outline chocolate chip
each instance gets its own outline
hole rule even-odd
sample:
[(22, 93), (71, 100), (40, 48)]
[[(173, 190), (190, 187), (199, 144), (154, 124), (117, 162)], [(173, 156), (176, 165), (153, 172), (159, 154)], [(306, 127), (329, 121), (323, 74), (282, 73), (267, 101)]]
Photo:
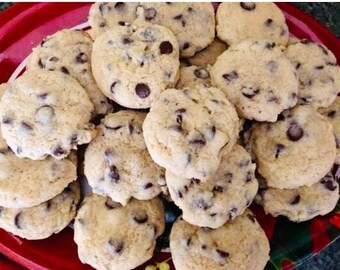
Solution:
[(210, 131), (213, 139), (214, 135), (215, 137), (216, 131), (216, 127), (215, 126), (211, 126), (210, 129)]
[(12, 118), (4, 116), (2, 120), (2, 123), (5, 124), (11, 124), (13, 120)]
[(233, 174), (229, 172), (224, 175), (224, 176), (227, 183), (231, 183), (232, 182)]
[(183, 198), (183, 193), (182, 195), (181, 191), (178, 191), (178, 196), (179, 198)]
[(123, 10), (123, 9), (125, 5), (125, 3), (121, 2), (117, 2), (114, 7), (116, 7), (114, 8), (120, 11)]
[(202, 79), (208, 79), (210, 76), (209, 72), (206, 69), (202, 68), (198, 68), (194, 70), (194, 73), (197, 78)]
[(64, 67), (59, 68), (61, 69), (59, 70), (65, 74), (69, 75), (69, 72), (67, 68), (63, 66)]
[(157, 11), (153, 8), (149, 8), (145, 10), (144, 15), (145, 19), (148, 20), (148, 21), (153, 19), (157, 15)]
[(154, 186), (153, 185), (153, 184), (149, 182), (150, 183), (147, 183), (144, 187), (144, 189), (148, 189)]
[(319, 44), (318, 46), (322, 51), (325, 55), (328, 55), (328, 52), (325, 48), (325, 47)]
[(330, 111), (327, 115), (327, 117), (332, 118), (334, 118), (336, 114), (336, 111), (332, 110), (334, 111)]
[(22, 149), (19, 145), (16, 149), (16, 152), (18, 155), (22, 153)]
[(121, 26), (125, 26), (125, 22), (121, 21), (120, 21), (117, 23)]
[(41, 59), (39, 59), (38, 64), (40, 68), (45, 68), (45, 65), (43, 64)]
[(21, 126), (25, 131), (29, 131), (33, 129), (33, 127), (28, 123), (23, 121), (21, 122)]
[(105, 125), (103, 126), (107, 129), (116, 131), (120, 129), (121, 127), (122, 129), (122, 125), (115, 126), (113, 127)]
[(45, 203), (47, 205), (45, 207), (46, 211), (49, 211), (51, 207), (51, 201), (49, 200)]
[(324, 69), (324, 66), (322, 65), (318, 66), (316, 66), (315, 69), (320, 70)]
[(190, 12), (194, 11), (193, 10), (193, 8), (192, 7), (188, 7), (187, 11)]
[(227, 73), (222, 75), (222, 77), (228, 81), (229, 82), (230, 82), (238, 78), (239, 76), (237, 72), (235, 71), (230, 72), (232, 73)]
[(180, 15), (182, 14), (178, 15), (172, 18), (175, 20), (177, 20), (181, 22), (183, 28), (184, 26), (185, 28), (186, 23), (185, 20), (184, 20), (182, 15)]
[(242, 161), (238, 163), (238, 165), (240, 168), (245, 167), (249, 165), (251, 161), (249, 160), (242, 160)]
[(277, 120), (278, 121), (284, 121), (285, 119), (285, 117), (282, 113), (278, 115)]
[(207, 248), (207, 245), (203, 244), (202, 246), (201, 244), (201, 248), (204, 250), (208, 249)]
[(42, 94), (38, 94), (37, 97), (38, 99), (45, 100), (47, 98), (48, 94), (49, 93), (40, 93)]
[(201, 180), (196, 178), (192, 178), (190, 179), (192, 184), (200, 184)]
[(15, 216), (14, 221), (15, 226), (19, 229), (22, 229), (20, 222), (21, 214), (20, 212)]
[(237, 208), (233, 207), (235, 208), (232, 208), (229, 212), (229, 220), (231, 220), (235, 218), (236, 216)]
[(113, 253), (121, 254), (124, 248), (124, 243), (121, 241), (117, 241), (110, 239), (108, 242), (108, 243), (112, 248)]
[(299, 69), (301, 65), (301, 63), (296, 63), (295, 68), (295, 69)]
[(123, 37), (122, 37), (121, 41), (124, 45), (128, 45), (134, 42), (135, 41), (131, 38), (127, 36)]
[(246, 176), (246, 180), (245, 180), (247, 183), (251, 181), (253, 178), (254, 177), (254, 173), (250, 171), (248, 171)]
[(101, 22), (99, 25), (100, 28), (102, 28), (106, 26), (106, 23), (105, 22)]
[(328, 179), (324, 180), (324, 178), (321, 182), (324, 186), (327, 189), (331, 191), (335, 191), (337, 188), (337, 187), (332, 180), (329, 179), (327, 180)]
[(192, 238), (190, 237), (186, 239), (186, 246), (189, 247), (191, 243)]
[(54, 155), (52, 156), (58, 157), (63, 155), (67, 152), (59, 145), (57, 145), (54, 149), (52, 153)]
[(192, 157), (190, 153), (187, 155), (187, 164), (190, 164), (192, 159)]
[(222, 193), (223, 191), (223, 187), (218, 185), (215, 185), (213, 188), (213, 192), (215, 192)]
[(140, 83), (136, 85), (135, 90), (136, 94), (141, 98), (145, 98), (149, 96), (150, 94), (150, 89), (148, 85), (143, 83)]
[(274, 72), (277, 71), (278, 65), (278, 63), (276, 61), (272, 60), (268, 62), (267, 62), (266, 66), (270, 72)]
[(183, 119), (183, 117), (180, 113), (180, 115), (177, 115), (176, 118), (176, 122), (179, 124), (181, 124)]
[(199, 199), (194, 202), (196, 207), (197, 208), (201, 209), (206, 210), (212, 206), (210, 205), (203, 199)]
[(105, 202), (105, 206), (110, 210), (111, 210), (121, 207), (121, 204), (118, 203), (113, 201), (111, 198), (107, 198)]
[(269, 49), (273, 49), (276, 45), (276, 43), (274, 42), (267, 42), (265, 46), (265, 48)]
[(278, 158), (281, 153), (282, 153), (285, 148), (285, 146), (281, 144), (276, 144), (276, 149), (275, 158)]
[(247, 98), (251, 99), (259, 93), (259, 89), (254, 89), (251, 87), (249, 88), (243, 88), (242, 91), (242, 95), (246, 97)]
[(190, 43), (189, 42), (185, 42), (182, 47), (182, 50), (185, 50), (189, 48), (190, 47)]
[(252, 2), (241, 2), (240, 4), (241, 8), (245, 9), (243, 10), (251, 11), (255, 9), (256, 8), (256, 4)]
[(273, 95), (271, 96), (266, 100), (269, 102), (277, 103), (278, 105), (279, 101), (279, 98), (277, 96)]
[(251, 214), (247, 214), (248, 219), (252, 221), (254, 224), (256, 220), (255, 219), (253, 215)]
[(117, 87), (120, 83), (120, 81), (116, 81), (112, 83), (110, 87), (111, 94), (112, 92), (114, 95), (116, 88), (117, 90)]
[(173, 45), (168, 41), (164, 41), (162, 42), (161, 43), (159, 47), (160, 51), (161, 56), (163, 54), (171, 54), (173, 51)]
[(299, 140), (303, 137), (304, 133), (303, 129), (298, 125), (297, 124), (293, 124), (287, 131), (286, 134), (289, 139), (289, 140), (294, 141), (294, 142)]
[(120, 180), (120, 177), (119, 172), (116, 166), (115, 165), (111, 165), (109, 168), (108, 176), (110, 180), (116, 183)]
[(50, 62), (58, 62), (59, 60), (59, 58), (54, 56), (48, 59)]
[(290, 203), (291, 205), (295, 205), (299, 203), (301, 198), (300, 195), (296, 195), (291, 201)]
[(268, 27), (272, 25), (273, 21), (270, 17), (269, 20), (268, 18), (265, 22), (265, 25)]
[(140, 224), (142, 224), (146, 223), (148, 219), (148, 215), (144, 213), (145, 214), (138, 213), (140, 214), (137, 214), (133, 217), (134, 221)]
[(128, 127), (129, 131), (129, 135), (132, 135), (134, 131), (134, 127), (131, 122), (129, 122)]
[(88, 60), (87, 56), (85, 55), (87, 54), (80, 52), (82, 53), (80, 53), (75, 57), (75, 61), (78, 63), (81, 63), (82, 64), (87, 62)]
[(194, 144), (192, 145), (198, 146), (200, 147), (205, 145), (206, 143), (206, 141), (204, 137), (202, 135), (202, 137), (194, 139), (189, 141), (189, 144)]
[(227, 252), (219, 249), (216, 249), (217, 254), (222, 258), (226, 259), (227, 258), (231, 255)]

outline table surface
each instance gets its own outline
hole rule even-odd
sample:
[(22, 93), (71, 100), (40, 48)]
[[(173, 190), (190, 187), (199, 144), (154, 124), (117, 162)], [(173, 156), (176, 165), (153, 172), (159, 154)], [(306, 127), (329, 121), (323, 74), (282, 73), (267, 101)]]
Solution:
[[(304, 11), (312, 16), (325, 25), (340, 39), (340, 3), (292, 3)], [(307, 261), (301, 265), (296, 267), (295, 270), (316, 270), (331, 269), (333, 270), (340, 269), (340, 239), (326, 248), (317, 255)], [(12, 3), (8, 2), (4, 3), (0, 1), (0, 12), (12, 5)]]

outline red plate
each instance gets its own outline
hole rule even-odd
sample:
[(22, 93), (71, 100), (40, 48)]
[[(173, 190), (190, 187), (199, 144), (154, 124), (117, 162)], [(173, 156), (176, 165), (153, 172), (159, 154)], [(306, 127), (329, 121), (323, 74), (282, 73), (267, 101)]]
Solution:
[[(0, 83), (13, 79), (25, 68), (22, 63), (34, 47), (40, 43), (44, 37), (64, 28), (70, 28), (75, 27), (83, 29), (86, 24), (90, 3), (18, 3), (0, 15), (0, 65)], [(60, 233), (45, 240), (33, 241), (23, 240), (0, 229), (0, 252), (19, 264), (32, 269), (91, 269), (91, 267), (82, 264), (78, 259), (76, 246), (73, 240), (73, 232), (71, 228), (67, 228)], [(308, 232), (310, 239), (303, 239), (308, 243), (303, 243), (302, 249), (297, 252), (289, 247), (282, 250), (274, 250), (271, 254), (271, 261), (266, 268), (271, 269), (288, 269), (320, 250), (339, 237), (340, 233), (340, 213), (335, 209), (331, 214), (323, 218), (316, 218), (303, 229)], [(283, 10), (291, 33), (299, 38), (307, 38), (326, 45), (340, 61), (340, 41), (325, 27), (307, 15), (290, 4), (279, 2), (278, 6)], [(265, 228), (267, 235), (271, 240), (272, 250), (274, 245), (272, 239), (276, 229), (280, 230), (278, 224), (282, 223), (295, 230), (292, 223), (286, 223), (267, 216), (256, 210), (257, 216), (261, 224)], [(166, 261), (172, 266), (169, 253), (155, 253), (154, 258), (147, 263), (155, 265), (159, 262)], [(15, 269), (19, 267), (0, 256), (0, 269)], [(313, 248), (306, 248), (306, 245)]]

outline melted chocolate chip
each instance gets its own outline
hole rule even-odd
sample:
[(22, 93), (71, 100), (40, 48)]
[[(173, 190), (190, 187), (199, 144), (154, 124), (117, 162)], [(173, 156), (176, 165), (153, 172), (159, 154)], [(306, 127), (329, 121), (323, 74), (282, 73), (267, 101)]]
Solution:
[(215, 185), (213, 188), (213, 192), (222, 193), (223, 191), (223, 187), (218, 185)]
[(232, 182), (233, 174), (228, 172), (228, 174), (227, 172), (224, 176), (227, 183), (231, 183)]
[(38, 94), (37, 97), (38, 99), (45, 100), (47, 98), (48, 94), (49, 93), (40, 93), (42, 94)]
[(230, 72), (232, 73), (227, 73), (222, 75), (222, 77), (228, 81), (229, 82), (230, 82), (238, 78), (239, 76), (237, 72), (235, 71)]
[(21, 214), (20, 212), (15, 216), (14, 221), (15, 226), (19, 229), (22, 229), (20, 222)]
[(115, 165), (111, 165), (109, 168), (108, 176), (110, 180), (111, 179), (113, 182), (117, 183), (120, 179), (119, 171), (118, 170), (116, 166)]
[(255, 9), (256, 8), (256, 4), (252, 2), (241, 2), (240, 4), (241, 8), (245, 9), (243, 10), (251, 11)]
[(134, 42), (135, 41), (131, 38), (127, 36), (126, 36), (124, 37), (123, 37), (121, 41), (123, 43), (121, 44), (128, 45)]
[(115, 93), (115, 91), (120, 82), (121, 81), (116, 81), (112, 83), (110, 89), (111, 93)]
[(105, 125), (103, 126), (107, 129), (116, 131), (120, 129), (121, 128), (123, 127), (121, 125), (113, 127), (112, 127)]
[(139, 97), (144, 99), (145, 98), (149, 96), (150, 94), (150, 89), (148, 85), (143, 83), (140, 83), (136, 85), (135, 90), (136, 93)]
[(192, 184), (200, 184), (201, 180), (196, 178), (192, 178), (190, 179)]
[(301, 63), (296, 63), (295, 68), (295, 69), (299, 69), (301, 65)]
[(198, 68), (194, 70), (194, 73), (197, 78), (202, 79), (208, 79), (210, 76), (209, 72), (206, 69), (202, 68)]
[(121, 21), (120, 21), (117, 23), (121, 26), (125, 26), (125, 22)]
[(273, 21), (271, 18), (268, 18), (265, 22), (265, 26), (269, 27), (270, 26), (272, 25)]
[(63, 155), (67, 152), (59, 145), (55, 147), (52, 154), (57, 157), (58, 157)]
[(183, 193), (182, 195), (181, 191), (178, 191), (178, 196), (179, 198), (183, 198)]
[(186, 239), (186, 246), (189, 247), (191, 243), (191, 239), (192, 241), (191, 237), (190, 237)]
[(289, 139), (289, 140), (294, 141), (294, 142), (299, 140), (303, 137), (304, 133), (303, 129), (298, 125), (297, 124), (293, 124), (287, 131), (286, 134)]
[(41, 59), (39, 59), (38, 64), (40, 68), (45, 68), (45, 65), (43, 64)]
[(242, 95), (246, 97), (247, 98), (251, 99), (259, 93), (259, 89), (245, 88), (242, 91)]
[(22, 121), (21, 124), (21, 126), (24, 130), (29, 131), (33, 129), (33, 127), (29, 124), (26, 122)]
[(111, 210), (121, 207), (122, 206), (118, 203), (111, 200), (113, 199), (107, 198), (105, 202), (106, 209), (107, 207), (110, 211)]
[(216, 251), (219, 256), (220, 257), (224, 259), (228, 258), (230, 255), (228, 252), (218, 249), (216, 249)]
[(181, 124), (183, 119), (183, 117), (180, 113), (180, 115), (177, 115), (176, 118), (176, 122), (179, 124)]
[(201, 209), (206, 210), (212, 206), (210, 205), (205, 201), (203, 199), (199, 199), (195, 201), (195, 205), (197, 209), (198, 208)]
[(62, 72), (65, 74), (69, 75), (69, 72), (67, 68), (65, 67), (61, 67), (60, 70)]
[(133, 218), (134, 221), (139, 224), (143, 224), (147, 222), (148, 218), (148, 215), (146, 214), (136, 214)]
[(322, 180), (321, 182), (324, 186), (325, 188), (331, 191), (335, 191), (337, 188), (337, 187), (332, 180)]
[(274, 42), (267, 42), (265, 46), (265, 48), (269, 49), (273, 49), (276, 45), (276, 43)]
[(254, 175), (253, 172), (249, 171), (248, 170), (245, 181), (248, 183), (248, 182), (252, 181)]
[(134, 131), (134, 127), (131, 122), (129, 122), (128, 127), (129, 131), (129, 135), (132, 135)]
[(99, 25), (100, 28), (102, 28), (106, 26), (106, 23), (105, 22), (101, 22)]
[(184, 20), (182, 15), (180, 15), (182, 14), (178, 15), (172, 18), (175, 20), (177, 20), (181, 22), (183, 28), (184, 27), (186, 26), (186, 21)]
[(45, 208), (48, 212), (50, 209), (51, 205), (51, 201), (50, 200), (46, 202), (46, 208)]
[(59, 60), (59, 58), (54, 56), (48, 59), (50, 60), (48, 61), (53, 62), (58, 62)]
[(291, 201), (290, 203), (291, 205), (295, 205), (299, 203), (301, 198), (300, 195), (296, 195)]
[(88, 60), (86, 54), (81, 52), (81, 53), (78, 54), (75, 58), (76, 63), (80, 63), (82, 64), (87, 62)]
[(322, 65), (318, 66), (316, 66), (315, 69), (320, 70), (324, 69), (324, 66)]
[(160, 51), (161, 56), (163, 54), (171, 54), (173, 51), (173, 45), (168, 41), (164, 41), (162, 42), (161, 43), (159, 47)]
[(2, 120), (2, 123), (5, 124), (11, 124), (13, 120), (12, 118), (4, 116)]
[(115, 253), (119, 254), (123, 251), (124, 247), (124, 243), (121, 241), (115, 241), (111, 239), (108, 242), (109, 245), (113, 247), (112, 248), (113, 253)]
[(336, 111), (332, 110), (334, 111), (330, 111), (327, 115), (327, 117), (332, 118), (334, 118), (336, 114)]
[(189, 42), (185, 42), (182, 47), (182, 50), (185, 50), (189, 48), (190, 47), (190, 43)]
[(125, 3), (121, 2), (117, 2), (114, 7), (116, 7), (114, 8), (120, 11), (124, 9)]
[(248, 219), (252, 221), (254, 224), (256, 220), (255, 219), (253, 215), (251, 214), (247, 214)]
[(189, 145), (190, 144), (201, 147), (202, 145), (203, 147), (206, 143), (206, 141), (204, 137), (202, 136), (201, 138), (197, 138), (189, 141)]
[(278, 158), (283, 151), (284, 151), (285, 147), (284, 145), (280, 144), (276, 144), (276, 147), (275, 158)]
[(240, 168), (245, 167), (249, 165), (251, 161), (249, 160), (242, 160), (242, 161), (238, 163), (238, 165)]
[(144, 187), (144, 189), (148, 189), (154, 186), (153, 185), (153, 184), (149, 182), (150, 183), (147, 183)]
[(207, 245), (203, 244), (202, 246), (201, 244), (201, 248), (204, 250), (208, 249), (207, 248)]
[(157, 11), (153, 8), (149, 8), (145, 10), (144, 14), (145, 20), (148, 20), (149, 21), (153, 19), (157, 15)]

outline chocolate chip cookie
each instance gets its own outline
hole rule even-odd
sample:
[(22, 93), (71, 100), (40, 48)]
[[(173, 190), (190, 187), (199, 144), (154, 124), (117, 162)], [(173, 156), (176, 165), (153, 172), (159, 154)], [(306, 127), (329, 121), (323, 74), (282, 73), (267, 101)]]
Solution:
[(57, 196), (47, 201), (35, 206), (27, 208), (5, 208), (0, 205), (0, 228), (26, 239), (33, 240), (44, 239), (54, 234), (59, 232), (67, 226), (75, 216), (80, 197), (80, 187), (78, 182), (73, 182), (67, 187)]
[(142, 133), (142, 127), (145, 116), (145, 113), (126, 110), (105, 116), (99, 128), (99, 135), (91, 142), (86, 150), (84, 163), (86, 176), (90, 185), (95, 193), (110, 196), (113, 200), (122, 204), (126, 205), (131, 197), (141, 200), (147, 200), (156, 197), (165, 187), (165, 170), (152, 161), (152, 160), (147, 150)]
[(140, 201), (133, 199), (124, 207), (118, 203), (114, 202), (109, 198), (93, 194), (85, 198), (75, 220), (74, 227), (74, 239), (78, 247), (78, 254), (81, 261), (97, 269), (115, 269), (126, 270), (133, 269), (151, 258), (156, 244), (156, 238), (163, 233), (165, 222), (163, 205), (159, 199), (154, 199), (147, 201)]
[(238, 137), (239, 121), (234, 107), (219, 89), (210, 87), (202, 86), (194, 88), (186, 88), (181, 90), (169, 89), (165, 90), (153, 104), (143, 124), (143, 133), (148, 150), (153, 160), (160, 165), (176, 175), (190, 179), (194, 177), (203, 180), (205, 180), (215, 174), (217, 170), (222, 157), (223, 152), (230, 152)]
[(190, 66), (186, 67), (181, 67), (180, 70), (180, 74), (179, 79), (176, 85), (176, 88), (179, 89), (187, 87), (193, 87), (196, 85), (204, 85), (209, 86), (211, 85), (210, 72), (206, 69), (201, 67), (195, 66)]
[(173, 33), (168, 29), (162, 26), (142, 22), (142, 23), (126, 26), (117, 26), (106, 32), (95, 40), (93, 47), (92, 62), (93, 73), (99, 87), (106, 96), (123, 106), (130, 108), (149, 108), (152, 102), (158, 98), (159, 94), (167, 88), (174, 86), (178, 79), (179, 59), (179, 49), (177, 40)]
[(240, 116), (252, 120), (260, 121), (275, 122), (279, 113), (286, 109), (293, 107), (297, 103), (298, 81), (294, 67), (274, 42), (266, 41), (262, 40), (258, 41), (252, 40), (248, 40), (232, 46), (218, 57), (210, 72), (212, 79), (212, 84), (222, 89), (230, 100), (236, 107)]
[(211, 3), (177, 3), (169, 2), (167, 3), (141, 3), (137, 9), (137, 19), (165, 26), (171, 30), (175, 35), (178, 41), (180, 50), (180, 55), (183, 57), (192, 57), (196, 52), (201, 50), (208, 46), (213, 40), (215, 36), (215, 16), (213, 7)]
[(166, 173), (166, 179), (171, 197), (177, 206), (181, 208), (183, 212), (183, 219), (191, 224), (202, 227), (218, 228), (223, 225), (226, 221), (234, 219), (241, 214), (252, 202), (258, 190), (258, 183), (255, 177), (255, 164), (252, 163), (250, 155), (239, 145), (235, 145), (231, 152), (223, 156), (217, 172), (208, 180), (203, 182), (199, 179), (195, 178), (187, 179), (182, 177), (178, 177), (168, 171)]

